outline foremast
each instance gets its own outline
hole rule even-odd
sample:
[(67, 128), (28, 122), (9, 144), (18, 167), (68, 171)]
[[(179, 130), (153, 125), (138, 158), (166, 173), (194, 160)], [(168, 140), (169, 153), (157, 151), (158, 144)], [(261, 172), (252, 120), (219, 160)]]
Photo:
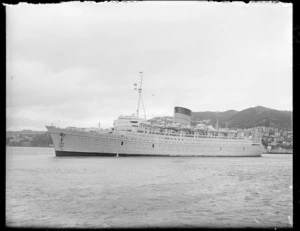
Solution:
[[(138, 89), (136, 88), (133, 90), (138, 90), (139, 96), (138, 100), (137, 115), (137, 119), (139, 115), (140, 106), (140, 102), (142, 103), (142, 107), (143, 107), (145, 122), (146, 120), (146, 115), (143, 101), (142, 94), (142, 85), (143, 77), (143, 73), (142, 71), (138, 72), (140, 73), (140, 80), (139, 84), (140, 84)], [(134, 86), (137, 87), (137, 83), (134, 83)]]

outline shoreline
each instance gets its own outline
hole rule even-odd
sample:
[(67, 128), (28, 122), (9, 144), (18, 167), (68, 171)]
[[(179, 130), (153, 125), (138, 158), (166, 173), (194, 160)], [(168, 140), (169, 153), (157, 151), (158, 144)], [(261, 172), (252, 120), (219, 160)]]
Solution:
[(54, 148), (54, 145), (53, 147), (51, 146), (10, 146), (6, 145), (6, 148), (9, 147), (25, 148), (25, 147), (32, 148)]
[(265, 154), (293, 154), (293, 152), (269, 152), (267, 153), (262, 153)]
[[(31, 148), (54, 148), (54, 146), (10, 146), (6, 145), (6, 148), (11, 147), (16, 148), (14, 147), (18, 148), (22, 148), (26, 147)], [(269, 152), (264, 152), (261, 154), (293, 154), (293, 151), (289, 152), (290, 151), (281, 151), (283, 152), (275, 151), (267, 151)]]

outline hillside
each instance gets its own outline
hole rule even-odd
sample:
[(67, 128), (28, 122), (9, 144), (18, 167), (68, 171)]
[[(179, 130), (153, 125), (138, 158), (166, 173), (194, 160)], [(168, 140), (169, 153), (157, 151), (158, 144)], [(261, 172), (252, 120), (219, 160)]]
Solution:
[(43, 147), (48, 147), (53, 144), (50, 135), (50, 133), (45, 131), (38, 131), (24, 130), (22, 131), (7, 131), (6, 134), (6, 145), (11, 146), (24, 146)]
[[(208, 112), (210, 111), (202, 112), (192, 112), (192, 125), (196, 124), (198, 120), (199, 121), (206, 120), (210, 120), (212, 124), (216, 124), (218, 117), (218, 120), (219, 126), (224, 127), (226, 126), (226, 122), (228, 122), (232, 116), (239, 112), (235, 111), (236, 110), (227, 110), (229, 111), (221, 112)], [(228, 125), (229, 127), (229, 124)]]
[(51, 137), (49, 132), (46, 132), (46, 133), (39, 135), (35, 136), (31, 141), (31, 146), (38, 147), (47, 147), (52, 144), (53, 144)]
[[(191, 117), (192, 121), (192, 125), (194, 125), (201, 121), (206, 120), (210, 120), (211, 124), (215, 125), (218, 117), (219, 127), (226, 127), (226, 121), (227, 123), (227, 127), (232, 128), (238, 128), (242, 129), (251, 128), (259, 126), (273, 127), (276, 128), (289, 130), (292, 126), (292, 111), (281, 111), (268, 108), (260, 106), (257, 106), (240, 111), (230, 110), (223, 112), (212, 112), (208, 111), (204, 112), (193, 112)], [(157, 117), (148, 121), (154, 121), (152, 120), (161, 121), (165, 121), (165, 123), (171, 123), (170, 117)]]
[(235, 114), (230, 118), (229, 117), (228, 125), (232, 127), (241, 128), (246, 128), (255, 127), (259, 126), (274, 127), (282, 129), (291, 129), (292, 125), (292, 112), (288, 111), (280, 111), (259, 106), (257, 107), (249, 108), (239, 112)]

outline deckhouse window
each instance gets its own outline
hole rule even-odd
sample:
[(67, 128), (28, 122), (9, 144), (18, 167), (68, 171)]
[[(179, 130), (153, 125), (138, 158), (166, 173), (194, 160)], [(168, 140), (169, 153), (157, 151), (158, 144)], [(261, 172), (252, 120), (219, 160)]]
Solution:
[(121, 145), (123, 145), (123, 141), (122, 140)]

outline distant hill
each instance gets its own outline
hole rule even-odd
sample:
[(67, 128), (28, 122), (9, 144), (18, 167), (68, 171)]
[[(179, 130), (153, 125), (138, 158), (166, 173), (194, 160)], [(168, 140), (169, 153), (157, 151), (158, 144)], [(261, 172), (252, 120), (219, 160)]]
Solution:
[[(192, 112), (192, 125), (194, 125), (198, 122), (196, 121), (209, 120), (210, 120), (213, 125), (215, 125), (217, 121), (217, 117), (218, 119), (219, 126), (224, 127), (226, 126), (226, 122), (228, 122), (229, 122), (230, 118), (237, 113), (238, 113), (238, 111), (232, 110), (227, 110), (229, 111), (221, 112), (208, 112), (210, 111), (202, 112)], [(228, 123), (227, 126), (231, 125)]]
[(291, 129), (292, 125), (292, 112), (290, 111), (281, 111), (263, 107), (259, 106), (251, 108), (249, 108), (241, 111), (233, 115), (230, 119), (228, 123), (231, 127), (243, 128), (247, 128), (259, 126), (274, 127), (282, 129)]
[(52, 140), (50, 136), (50, 133), (45, 131), (39, 131), (24, 130), (20, 131), (7, 131), (6, 134), (6, 145), (11, 146), (24, 146), (43, 147), (49, 147), (52, 143), (53, 145)]
[(47, 131), (34, 131), (30, 130), (14, 131), (8, 130), (7, 132), (6, 130), (6, 134), (7, 136), (22, 135), (36, 135), (43, 134)]
[(34, 137), (33, 138), (31, 141), (31, 146), (38, 147), (49, 147), (50, 144), (53, 144), (51, 137), (49, 132), (45, 132), (44, 134), (41, 134)]
[[(238, 128), (243, 129), (255, 127), (260, 126), (272, 127), (289, 130), (292, 126), (292, 111), (281, 111), (260, 106), (257, 106), (240, 111), (230, 110), (223, 112), (212, 112), (208, 111), (204, 112), (192, 112), (191, 118), (192, 120), (192, 125), (196, 124), (200, 121), (206, 120), (210, 120), (211, 124), (215, 126), (218, 118), (218, 122), (220, 127), (226, 127), (226, 122), (228, 128)], [(165, 121), (164, 123), (166, 124), (170, 122), (170, 117), (156, 117), (148, 121), (154, 121), (152, 120), (161, 121)]]

